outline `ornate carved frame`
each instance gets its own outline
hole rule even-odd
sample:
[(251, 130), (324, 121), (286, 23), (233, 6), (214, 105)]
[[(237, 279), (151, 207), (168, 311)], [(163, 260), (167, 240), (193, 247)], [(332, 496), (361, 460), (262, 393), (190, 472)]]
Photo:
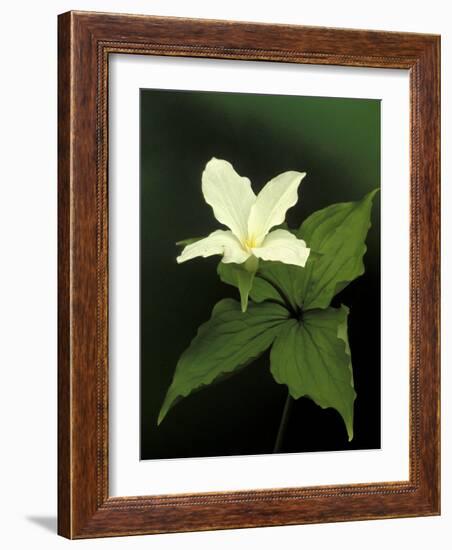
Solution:
[[(81, 12), (69, 12), (59, 16), (59, 141), (59, 323), (59, 387), (59, 484), (58, 531), (63, 537), (78, 538), (383, 518), (440, 514), (439, 350), (440, 152), (440, 37), (431, 35), (352, 30)], [(411, 132), (410, 314), (410, 481), (215, 493), (129, 497), (109, 497), (108, 489), (108, 60), (111, 53), (199, 57), (407, 69), (410, 74)]]

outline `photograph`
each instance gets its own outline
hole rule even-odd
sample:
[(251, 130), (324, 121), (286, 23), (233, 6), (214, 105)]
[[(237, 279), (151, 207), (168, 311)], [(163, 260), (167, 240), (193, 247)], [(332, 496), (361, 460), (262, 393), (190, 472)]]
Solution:
[(452, 82), (452, 21), (448, 2), (357, 1), (279, 2), (140, 0), (19, 2), (2, 4), (3, 84), (0, 89), (2, 147), (0, 218), (2, 241), (0, 363), (2, 367), (1, 539), (4, 550), (150, 550), (305, 550), (392, 550), (450, 550), (452, 537), (452, 373), (451, 259), (452, 215), (452, 161), (448, 83)]
[(381, 140), (381, 102), (377, 99), (154, 89), (140, 89), (140, 460), (379, 449), (381, 444), (380, 323), (380, 192)]
[(316, 25), (299, 20), (240, 20), (143, 14), (68, 10), (58, 16), (58, 534), (70, 539), (251, 528), (440, 515), (440, 35), (421, 23), (417, 34), (399, 19), (378, 28), (327, 21), (322, 11)]

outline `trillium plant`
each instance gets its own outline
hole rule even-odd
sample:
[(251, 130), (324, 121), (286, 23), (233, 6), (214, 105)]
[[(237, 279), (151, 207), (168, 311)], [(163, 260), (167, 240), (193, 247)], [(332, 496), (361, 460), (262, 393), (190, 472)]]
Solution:
[[(214, 306), (210, 319), (200, 326), (196, 335), (179, 360), (171, 383), (161, 408), (158, 420), (159, 425), (175, 403), (195, 391), (242, 369), (270, 348), (270, 370), (276, 382), (288, 386), (288, 397), (284, 412), (293, 399), (307, 397), (323, 408), (333, 408), (340, 414), (344, 422), (349, 442), (353, 437), (354, 404), (356, 397), (348, 335), (349, 308), (343, 304), (336, 308), (331, 305), (332, 299), (352, 281), (364, 273), (365, 242), (370, 225), (372, 203), (377, 190), (372, 191), (359, 201), (334, 204), (312, 214), (297, 229), (291, 230), (284, 224), (287, 211), (297, 203), (300, 184), (306, 174), (294, 171), (285, 172), (270, 180), (257, 195), (253, 192), (250, 180), (237, 174), (230, 162), (213, 158), (208, 162), (202, 175), (202, 192), (216, 219), (229, 229), (219, 229), (204, 238), (181, 241), (182, 250), (177, 259), (178, 264), (198, 257), (221, 256), (217, 271), (221, 281), (238, 288), (241, 303), (227, 297)], [(279, 450), (285, 417), (284, 413), (274, 451)]]

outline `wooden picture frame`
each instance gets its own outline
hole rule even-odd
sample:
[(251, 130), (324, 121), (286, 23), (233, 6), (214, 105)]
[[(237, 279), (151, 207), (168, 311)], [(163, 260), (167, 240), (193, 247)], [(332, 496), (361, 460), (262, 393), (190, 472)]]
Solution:
[[(59, 242), (58, 247), (58, 289), (59, 295), (58, 344), (58, 533), (68, 538), (79, 538), (281, 525), (431, 515), (440, 514), (440, 374), (439, 370), (440, 178), (440, 37), (432, 35), (338, 29), (80, 12), (69, 12), (59, 16), (58, 173)], [(409, 481), (213, 493), (130, 497), (110, 497), (108, 487), (108, 94), (109, 55), (113, 53), (198, 57), (380, 68), (400, 68), (409, 70), (411, 119), (410, 284), (410, 430)]]

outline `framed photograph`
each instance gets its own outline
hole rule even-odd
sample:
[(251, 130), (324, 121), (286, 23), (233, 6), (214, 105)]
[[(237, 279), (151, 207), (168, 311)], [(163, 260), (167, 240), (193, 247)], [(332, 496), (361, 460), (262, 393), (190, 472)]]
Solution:
[(58, 530), (67, 539), (432, 515), (440, 514), (439, 213), (440, 202), (439, 37), (434, 35), (78, 12), (59, 15), (59, 373), (59, 491)]

